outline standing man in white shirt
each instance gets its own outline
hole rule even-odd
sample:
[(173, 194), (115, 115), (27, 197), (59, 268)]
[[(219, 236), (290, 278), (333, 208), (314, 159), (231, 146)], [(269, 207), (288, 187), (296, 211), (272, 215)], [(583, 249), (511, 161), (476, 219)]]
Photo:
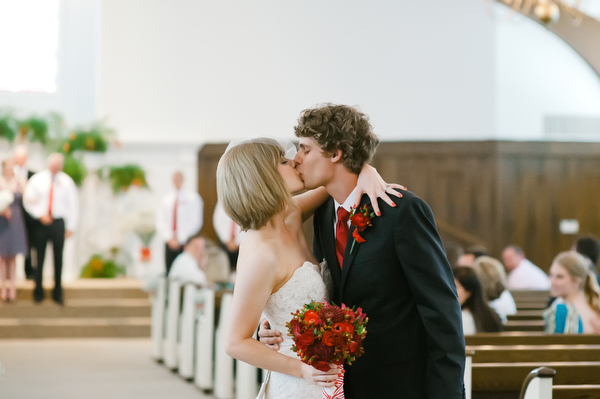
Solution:
[(213, 226), (224, 248), (227, 252), (231, 269), (235, 270), (239, 253), (239, 247), (245, 232), (241, 230), (240, 226), (235, 223), (225, 212), (221, 205), (217, 200), (213, 215)]
[(199, 194), (182, 189), (183, 177), (182, 172), (175, 172), (173, 176), (173, 182), (175, 190), (165, 195), (162, 200), (157, 215), (157, 231), (160, 236), (165, 242), (165, 258), (166, 270), (167, 276), (175, 258), (183, 252), (183, 245), (191, 237), (199, 232), (202, 226), (203, 218), (203, 201)]
[(47, 168), (33, 175), (27, 184), (23, 196), (24, 209), (34, 218), (35, 227), (32, 232), (32, 239), (31, 246), (36, 249), (36, 258), (37, 262), (35, 272), (35, 286), (33, 297), (36, 304), (44, 300), (44, 291), (42, 286), (43, 268), (47, 242), (51, 241), (53, 246), (54, 264), (54, 276), (55, 284), (52, 294), (52, 298), (57, 304), (63, 305), (63, 297), (61, 281), (64, 243), (73, 233), (78, 223), (78, 211), (79, 207), (76, 187), (72, 179), (62, 171), (64, 160), (63, 154), (53, 153), (48, 158)]
[(522, 249), (515, 245), (510, 245), (503, 250), (502, 255), (503, 261), (508, 274), (507, 279), (507, 289), (512, 290), (550, 290), (550, 280), (546, 273), (527, 259)]
[[(13, 149), (14, 169), (15, 178), (16, 178), (26, 182), (35, 174), (27, 168), (26, 164), (28, 156), (28, 151), (27, 147), (23, 145), (19, 145)], [(22, 204), (22, 206), (24, 223), (28, 242), (31, 243), (32, 239), (31, 231), (35, 228), (35, 219), (31, 217)], [(33, 281), (35, 277), (35, 271), (32, 266), (31, 255), (31, 248), (28, 248), (25, 254), (25, 259), (24, 266), (26, 278)]]

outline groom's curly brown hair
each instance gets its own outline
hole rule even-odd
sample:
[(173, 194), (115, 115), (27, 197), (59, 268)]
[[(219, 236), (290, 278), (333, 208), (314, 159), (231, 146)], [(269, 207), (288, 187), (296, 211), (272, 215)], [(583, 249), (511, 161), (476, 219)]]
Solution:
[(350, 106), (327, 103), (308, 109), (301, 112), (295, 131), (296, 137), (306, 137), (314, 139), (324, 153), (330, 154), (338, 150), (342, 151), (342, 160), (345, 167), (352, 173), (359, 174), (363, 166), (371, 160), (379, 143), (378, 137), (374, 134), (367, 115)]

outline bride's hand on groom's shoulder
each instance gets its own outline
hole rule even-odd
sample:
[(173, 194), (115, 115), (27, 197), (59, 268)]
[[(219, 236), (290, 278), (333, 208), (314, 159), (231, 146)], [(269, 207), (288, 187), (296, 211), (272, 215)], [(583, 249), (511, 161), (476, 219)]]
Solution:
[(258, 332), (259, 340), (262, 343), (273, 349), (277, 350), (281, 349), (279, 344), (283, 342), (283, 340), (281, 332), (277, 330), (271, 329), (268, 321), (264, 317), (260, 324), (260, 328)]
[(380, 198), (390, 206), (395, 207), (396, 205), (389, 196), (392, 195), (401, 198), (403, 194), (393, 189), (407, 190), (404, 186), (397, 184), (389, 184), (385, 182), (376, 169), (369, 165), (365, 165), (360, 172), (357, 183), (356, 197), (354, 203), (354, 209), (359, 205), (363, 194), (367, 194), (369, 196), (373, 210), (377, 216), (381, 215), (377, 200), (377, 198)]

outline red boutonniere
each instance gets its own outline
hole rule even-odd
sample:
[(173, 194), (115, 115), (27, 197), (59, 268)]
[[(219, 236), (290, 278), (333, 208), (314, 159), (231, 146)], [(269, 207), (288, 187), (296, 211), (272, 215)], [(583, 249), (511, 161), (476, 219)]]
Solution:
[(371, 218), (375, 217), (375, 213), (368, 209), (367, 205), (365, 205), (361, 208), (351, 208), (350, 221), (351, 219), (351, 225), (356, 227), (352, 233), (354, 240), (351, 247), (350, 254), (352, 254), (354, 247), (357, 242), (362, 243), (366, 241), (365, 239), (360, 236), (367, 226), (372, 226)]

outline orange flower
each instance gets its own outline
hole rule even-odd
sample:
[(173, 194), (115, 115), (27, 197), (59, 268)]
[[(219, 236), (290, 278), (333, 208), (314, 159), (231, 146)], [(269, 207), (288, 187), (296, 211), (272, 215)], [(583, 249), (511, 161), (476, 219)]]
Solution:
[(68, 143), (64, 143), (63, 146), (63, 152), (68, 153), (70, 149), (70, 144)]
[(305, 322), (310, 324), (313, 323), (313, 324), (318, 322), (319, 321), (319, 317), (317, 313), (313, 310), (308, 310), (304, 315), (304, 320)]
[(137, 178), (133, 178), (132, 181), (132, 185), (137, 186), (135, 187), (140, 187), (142, 186), (142, 182), (141, 179)]

